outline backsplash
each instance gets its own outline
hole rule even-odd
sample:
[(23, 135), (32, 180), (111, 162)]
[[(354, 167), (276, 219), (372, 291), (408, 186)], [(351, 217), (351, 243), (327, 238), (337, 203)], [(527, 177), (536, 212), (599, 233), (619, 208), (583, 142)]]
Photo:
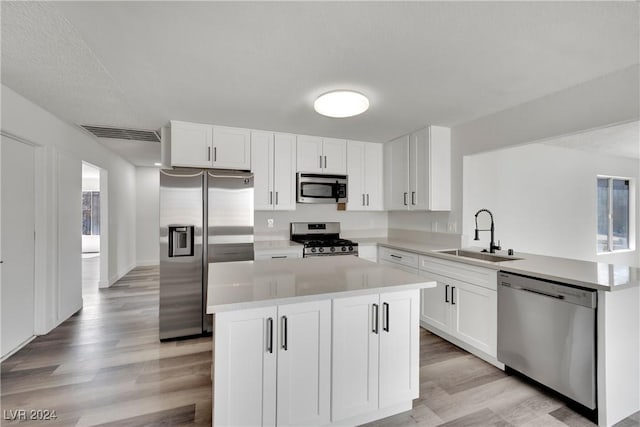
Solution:
[[(346, 238), (367, 237), (386, 237), (388, 226), (388, 212), (344, 211), (337, 211), (336, 205), (310, 204), (298, 204), (295, 211), (256, 211), (254, 218), (254, 232), (256, 241), (273, 240), (289, 240), (289, 223), (294, 222), (324, 222), (335, 221), (341, 223), (341, 236)], [(268, 227), (268, 219), (273, 219), (273, 228)]]

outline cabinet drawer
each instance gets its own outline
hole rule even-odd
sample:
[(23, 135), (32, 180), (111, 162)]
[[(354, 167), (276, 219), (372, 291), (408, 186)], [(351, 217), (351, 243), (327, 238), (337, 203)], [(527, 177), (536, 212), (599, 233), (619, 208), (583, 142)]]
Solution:
[(445, 260), (435, 257), (419, 256), (419, 269), (421, 271), (459, 280), (487, 288), (493, 290), (497, 290), (497, 270), (475, 266), (464, 263)]
[(267, 250), (254, 250), (254, 259), (257, 260), (271, 259), (290, 258), (302, 258), (302, 248), (295, 248), (293, 249), (289, 249), (273, 250), (275, 249)]
[(419, 268), (419, 256), (414, 253), (397, 250), (384, 247), (379, 247), (379, 260), (382, 261), (383, 260), (413, 268)]

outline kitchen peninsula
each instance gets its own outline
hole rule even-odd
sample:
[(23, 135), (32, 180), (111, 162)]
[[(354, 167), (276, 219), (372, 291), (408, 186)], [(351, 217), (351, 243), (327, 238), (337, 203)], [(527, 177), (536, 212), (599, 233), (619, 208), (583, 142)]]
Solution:
[(420, 289), (434, 287), (435, 283), (424, 278), (350, 256), (268, 260), (209, 264), (207, 313), (214, 314), (213, 425), (356, 425), (409, 410), (419, 393), (419, 317)]

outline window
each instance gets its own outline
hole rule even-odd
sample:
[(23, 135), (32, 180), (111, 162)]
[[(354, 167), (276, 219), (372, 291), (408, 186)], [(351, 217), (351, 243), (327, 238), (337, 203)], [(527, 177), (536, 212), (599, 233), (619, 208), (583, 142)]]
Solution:
[(82, 235), (100, 235), (100, 199), (98, 191), (84, 191), (82, 194)]
[(602, 177), (598, 177), (597, 182), (597, 252), (599, 253), (630, 249), (630, 180), (622, 178)]

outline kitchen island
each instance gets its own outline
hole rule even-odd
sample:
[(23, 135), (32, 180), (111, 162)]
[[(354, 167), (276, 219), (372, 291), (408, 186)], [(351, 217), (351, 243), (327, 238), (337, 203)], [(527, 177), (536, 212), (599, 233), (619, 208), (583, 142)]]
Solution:
[(420, 290), (435, 286), (434, 281), (350, 256), (252, 261), (209, 264), (207, 313), (214, 314), (213, 425), (356, 425), (412, 409), (412, 400), (419, 396), (419, 318)]

